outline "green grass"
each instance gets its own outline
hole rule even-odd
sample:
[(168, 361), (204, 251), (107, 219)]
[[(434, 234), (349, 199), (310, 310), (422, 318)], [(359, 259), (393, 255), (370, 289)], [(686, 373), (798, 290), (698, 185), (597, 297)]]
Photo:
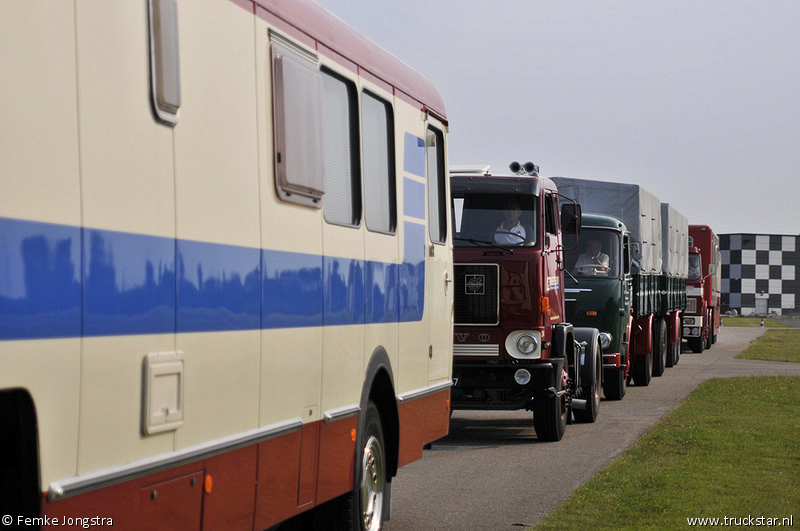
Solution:
[(771, 361), (800, 362), (800, 329), (776, 329), (767, 331), (735, 357), (741, 359), (766, 360)]
[(624, 529), (659, 530), (675, 530), (689, 527), (687, 517), (782, 518), (792, 516), (800, 506), (800, 377), (740, 377), (709, 380), (693, 391), (679, 407), (660, 421), (619, 458), (578, 489), (534, 529), (538, 531), (571, 529), (612, 530)]
[[(762, 318), (758, 317), (736, 317), (724, 316), (722, 319), (723, 327), (759, 327)], [(788, 326), (779, 320), (773, 319), (768, 317), (763, 319), (765, 327), (774, 328), (785, 328)]]

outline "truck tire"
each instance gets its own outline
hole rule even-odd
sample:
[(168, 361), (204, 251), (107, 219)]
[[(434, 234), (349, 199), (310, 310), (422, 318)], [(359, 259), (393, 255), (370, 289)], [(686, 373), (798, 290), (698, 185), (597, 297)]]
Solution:
[(705, 345), (705, 340), (703, 336), (699, 337), (693, 337), (687, 338), (687, 342), (689, 346), (694, 353), (703, 353)]
[(607, 400), (620, 400), (626, 395), (626, 385), (624, 371), (623, 369), (613, 369), (604, 371), (603, 391), (604, 395)]
[(674, 367), (678, 363), (680, 348), (680, 341), (676, 342), (669, 342), (667, 348), (667, 367)]
[(599, 411), (600, 403), (600, 390), (602, 383), (602, 348), (599, 342), (599, 332), (595, 329), (575, 329), (576, 340), (580, 342), (587, 340), (585, 349), (580, 368), (581, 382), (581, 398), (587, 401), (585, 410), (573, 409), (575, 421), (583, 423), (595, 422)]
[[(534, 427), (538, 439), (543, 441), (552, 442), (561, 440), (565, 431), (569, 409), (566, 404), (566, 394), (559, 396), (551, 396), (551, 393), (544, 392), (535, 397), (533, 404), (534, 418)], [(556, 378), (557, 391), (565, 390), (564, 380), (566, 380), (567, 370), (565, 366), (562, 370), (562, 378)]]
[(667, 332), (667, 327), (664, 319), (659, 319), (654, 323), (653, 338), (653, 349), (652, 372), (652, 377), (661, 377), (665, 371), (666, 365), (668, 339), (666, 334)]
[(631, 373), (634, 384), (638, 386), (648, 386), (650, 382), (652, 373), (652, 351), (648, 351), (645, 355), (639, 355), (634, 358), (634, 363), (631, 370)]

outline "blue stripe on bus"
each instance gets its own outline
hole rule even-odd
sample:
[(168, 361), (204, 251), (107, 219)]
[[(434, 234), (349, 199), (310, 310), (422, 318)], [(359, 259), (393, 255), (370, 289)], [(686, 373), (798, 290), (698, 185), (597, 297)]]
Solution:
[(405, 178), (403, 183), (404, 195), (404, 215), (425, 221), (425, 184)]
[(423, 177), (425, 177), (426, 172), (425, 163), (425, 143), (424, 139), (416, 136), (408, 132), (405, 132), (404, 143), (404, 172)]
[(242, 247), (0, 218), (0, 340), (185, 332), (199, 332), (419, 321), (424, 303), (424, 270), (425, 226), (407, 221), (404, 225), (405, 256), (402, 264), (385, 263)]

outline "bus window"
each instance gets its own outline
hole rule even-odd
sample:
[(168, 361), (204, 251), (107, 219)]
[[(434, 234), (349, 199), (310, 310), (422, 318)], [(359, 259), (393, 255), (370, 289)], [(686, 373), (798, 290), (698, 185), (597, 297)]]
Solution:
[(375, 232), (394, 233), (396, 226), (396, 201), (395, 192), (393, 120), (391, 105), (365, 91), (362, 96), (362, 137), (363, 171), (366, 223), (368, 229)]
[(322, 146), (322, 77), (318, 69), (316, 56), (280, 37), (272, 33), (273, 92), (276, 184), (280, 196), (283, 200), (319, 207), (321, 198), (324, 193)]
[(356, 90), (354, 84), (323, 69), (323, 137), (325, 168), (324, 173), (326, 188), (324, 211), (325, 220), (329, 223), (350, 226), (358, 226), (361, 218), (361, 195), (359, 171), (356, 102)]
[(178, 25), (176, 0), (151, 0), (148, 4), (149, 24), (150, 56), (151, 104), (157, 121), (173, 127), (178, 121), (178, 113), (181, 103), (180, 72), (178, 41)]
[(427, 165), (429, 221), (430, 241), (443, 244), (447, 237), (446, 216), (446, 196), (444, 162), (444, 142), (442, 132), (429, 126), (427, 133), (426, 147), (427, 155)]

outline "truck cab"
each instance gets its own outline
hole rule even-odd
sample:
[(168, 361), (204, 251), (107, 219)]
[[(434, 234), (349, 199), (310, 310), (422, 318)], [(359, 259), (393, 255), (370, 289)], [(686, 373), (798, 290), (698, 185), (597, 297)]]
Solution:
[(573, 246), (570, 237), (566, 238), (565, 266), (569, 275), (565, 276), (566, 315), (571, 322), (600, 330), (603, 366), (603, 389), (607, 399), (621, 399), (625, 393), (625, 383), (630, 363), (628, 351), (632, 320), (632, 284), (631, 261), (637, 250), (631, 242), (631, 235), (624, 223), (612, 216), (584, 213), (582, 217), (581, 245)]
[(577, 420), (595, 421), (599, 404), (601, 365), (598, 332), (592, 329), (576, 329), (565, 321), (563, 235), (580, 231), (580, 207), (572, 200), (559, 209), (559, 193), (552, 181), (538, 176), (538, 168), (527, 162), (527, 171), (518, 165), (512, 165), (513, 175), (493, 175), (485, 168), (450, 167), (454, 239), (455, 310), (453, 386), (451, 397), (452, 409), (533, 410), (537, 437), (546, 440), (560, 440), (572, 412)]

